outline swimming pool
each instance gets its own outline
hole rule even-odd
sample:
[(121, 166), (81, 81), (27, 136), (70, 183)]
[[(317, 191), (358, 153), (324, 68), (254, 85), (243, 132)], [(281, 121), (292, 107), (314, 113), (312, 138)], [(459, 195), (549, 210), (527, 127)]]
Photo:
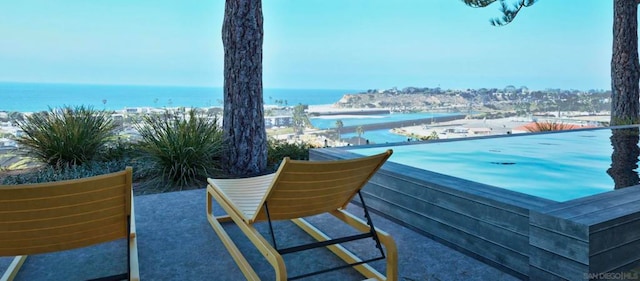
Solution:
[(610, 129), (573, 131), (560, 134), (525, 134), (507, 138), (491, 138), (451, 141), (399, 146), (353, 149), (349, 151), (365, 155), (375, 154), (382, 149), (393, 148), (394, 154), (390, 161), (422, 169), (478, 182), (556, 201), (564, 201), (609, 191), (614, 189), (614, 181), (607, 171), (611, 166), (613, 149), (610, 140), (612, 133)]
[(521, 278), (532, 280), (585, 280), (589, 274), (625, 271), (640, 265), (640, 209), (640, 188), (637, 170), (638, 153), (638, 126), (622, 130), (597, 129), (562, 132), (431, 141), (353, 147), (312, 149), (310, 153), (310, 160), (347, 159), (391, 149), (395, 152), (386, 164), (376, 174), (362, 192), (368, 206), (400, 224), (415, 230)]

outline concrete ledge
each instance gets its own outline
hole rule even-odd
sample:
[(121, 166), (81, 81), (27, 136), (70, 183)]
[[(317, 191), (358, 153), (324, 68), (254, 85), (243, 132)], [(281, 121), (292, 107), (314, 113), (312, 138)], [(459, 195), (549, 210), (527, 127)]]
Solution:
[(531, 212), (531, 233), (530, 240), (532, 249), (530, 257), (531, 265), (557, 277), (569, 280), (585, 280), (589, 273), (596, 274), (611, 272), (625, 272), (640, 263), (640, 254), (637, 250), (640, 246), (640, 234), (637, 230), (640, 225), (640, 185), (626, 188), (553, 205), (546, 212)]
[[(480, 258), (484, 261), (520, 278), (529, 278), (533, 280), (584, 280), (592, 274), (626, 271), (640, 264), (640, 234), (637, 230), (640, 226), (640, 185), (564, 202), (558, 202), (473, 182), (391, 162), (387, 162), (363, 191), (371, 207), (395, 221)], [(346, 159), (360, 156), (344, 148), (313, 149), (310, 156), (312, 160)], [(397, 145), (412, 145), (404, 143)]]

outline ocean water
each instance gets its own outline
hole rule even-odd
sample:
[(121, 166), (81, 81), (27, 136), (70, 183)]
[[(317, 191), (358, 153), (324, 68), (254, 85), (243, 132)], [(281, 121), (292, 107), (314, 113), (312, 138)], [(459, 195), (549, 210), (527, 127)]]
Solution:
[[(137, 86), (127, 85), (48, 84), (38, 83), (6, 83), (0, 83), (0, 111), (35, 112), (66, 106), (89, 106), (95, 109), (118, 110), (134, 107), (202, 107), (222, 106), (223, 94), (222, 88), (208, 87)], [(264, 89), (264, 102), (268, 105), (276, 105), (278, 101), (282, 101), (289, 105), (305, 104), (310, 105), (323, 105), (336, 103), (346, 94), (362, 92), (358, 90), (314, 89)], [(327, 116), (311, 118), (311, 122), (315, 127), (325, 129), (335, 128), (335, 124), (338, 119), (343, 121), (344, 126), (352, 126), (427, 118), (448, 115), (440, 113), (415, 113), (413, 114), (395, 114), (347, 116)], [(406, 141), (406, 137), (394, 134), (385, 129), (365, 132), (363, 137), (368, 139), (373, 143), (388, 143)], [(357, 134), (343, 134), (343, 137), (348, 138)]]
[[(222, 106), (223, 94), (222, 88), (208, 87), (141, 86), (119, 85), (52, 84), (30, 83), (0, 83), (0, 111), (37, 112), (67, 105), (72, 106), (83, 105), (92, 107), (96, 109), (121, 110), (127, 107), (201, 107)], [(264, 89), (264, 102), (268, 105), (275, 105), (277, 101), (285, 101), (289, 105), (306, 104), (310, 105), (333, 104), (342, 98), (344, 94), (361, 92), (356, 90), (313, 89)]]

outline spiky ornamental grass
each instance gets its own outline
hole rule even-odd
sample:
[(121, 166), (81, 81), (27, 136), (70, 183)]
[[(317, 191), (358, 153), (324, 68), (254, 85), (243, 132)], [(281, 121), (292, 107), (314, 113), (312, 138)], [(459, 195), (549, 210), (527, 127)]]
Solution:
[(68, 167), (78, 165), (95, 160), (100, 157), (100, 152), (112, 137), (116, 128), (107, 112), (95, 110), (91, 107), (79, 106), (74, 107), (66, 106), (61, 108), (51, 108), (47, 111), (35, 113), (22, 120), (18, 120), (18, 127), (25, 133), (16, 139), (19, 144), (27, 148), (27, 154), (53, 167)]
[(126, 167), (126, 163), (122, 161), (90, 161), (83, 164), (64, 167), (44, 166), (25, 173), (10, 175), (6, 176), (0, 183), (5, 185), (28, 184), (49, 182), (76, 179), (100, 175), (124, 170)]
[(548, 122), (550, 121), (543, 122), (539, 122), (535, 121), (531, 126), (524, 127), (530, 132), (541, 132), (554, 131), (558, 131), (568, 129), (572, 127), (561, 122)]
[(220, 157), (224, 150), (222, 131), (218, 124), (218, 115), (198, 114), (195, 109), (188, 112), (183, 111), (176, 113), (166, 111), (162, 114), (143, 115), (142, 121), (136, 125), (141, 138), (137, 145), (141, 153), (140, 160), (146, 164), (144, 173), (154, 178), (149, 184), (154, 184), (163, 191), (175, 189), (181, 190), (185, 188), (205, 183), (207, 177), (213, 177), (221, 172)]

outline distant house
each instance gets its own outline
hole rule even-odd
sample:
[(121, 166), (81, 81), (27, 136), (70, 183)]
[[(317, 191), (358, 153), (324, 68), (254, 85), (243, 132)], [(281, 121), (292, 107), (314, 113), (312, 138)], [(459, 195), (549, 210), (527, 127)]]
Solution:
[(153, 110), (152, 109), (151, 107), (134, 107), (128, 108), (130, 107), (125, 107), (124, 112), (127, 114), (144, 114), (149, 113)]
[(362, 145), (369, 144), (368, 140), (364, 138), (356, 136), (346, 139), (343, 139), (341, 140), (348, 143), (348, 145)]
[(469, 128), (468, 130), (470, 134), (475, 135), (489, 135), (492, 133), (492, 129), (490, 128)]
[(265, 122), (265, 127), (267, 128), (280, 127), (289, 127), (293, 125), (293, 117), (291, 116), (268, 116), (264, 118)]
[(469, 129), (467, 128), (461, 127), (457, 127), (455, 128), (448, 128), (444, 130), (444, 133), (463, 134), (465, 134), (469, 133)]

